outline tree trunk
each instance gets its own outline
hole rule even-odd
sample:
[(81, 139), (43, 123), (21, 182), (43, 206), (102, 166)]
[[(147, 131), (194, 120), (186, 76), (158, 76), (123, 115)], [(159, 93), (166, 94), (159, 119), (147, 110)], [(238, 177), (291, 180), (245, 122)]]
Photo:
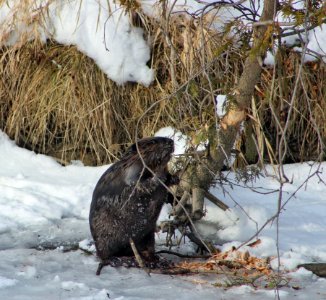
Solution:
[[(227, 100), (231, 107), (219, 123), (218, 128), (211, 128), (209, 131), (209, 144), (206, 155), (189, 166), (181, 179), (181, 183), (176, 193), (180, 198), (185, 199), (186, 198), (181, 196), (185, 193), (192, 195), (188, 198), (192, 205), (192, 210), (187, 211), (187, 216), (191, 216), (192, 220), (199, 220), (203, 215), (203, 210), (204, 198), (213, 182), (218, 172), (221, 171), (226, 162), (230, 159), (231, 153), (239, 133), (241, 123), (246, 119), (247, 112), (250, 108), (251, 100), (254, 94), (255, 85), (259, 82), (262, 70), (262, 63), (270, 46), (273, 29), (273, 25), (269, 25), (273, 19), (276, 11), (277, 1), (273, 0), (265, 0), (261, 17), (259, 23), (254, 25), (253, 34), (253, 45), (245, 61), (243, 72), (233, 95), (227, 95)], [(176, 218), (180, 217), (180, 210), (179, 214)]]

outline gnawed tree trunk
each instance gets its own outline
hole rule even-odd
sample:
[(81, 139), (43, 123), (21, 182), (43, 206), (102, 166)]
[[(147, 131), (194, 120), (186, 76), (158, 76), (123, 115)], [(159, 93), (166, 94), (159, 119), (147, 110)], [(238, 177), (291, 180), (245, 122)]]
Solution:
[(254, 25), (253, 36), (253, 45), (246, 58), (243, 72), (240, 78), (238, 86), (234, 90), (234, 94), (227, 95), (227, 100), (229, 104), (229, 110), (219, 122), (218, 127), (209, 129), (208, 137), (209, 145), (204, 155), (198, 155), (199, 159), (194, 159), (194, 162), (189, 165), (182, 177), (181, 183), (176, 192), (176, 194), (181, 201), (177, 204), (174, 210), (175, 220), (181, 222), (186, 222), (187, 217), (189, 222), (201, 219), (203, 215), (204, 198), (206, 197), (226, 211), (227, 207), (217, 199), (213, 199), (213, 196), (208, 191), (216, 176), (222, 169), (226, 161), (230, 160), (232, 150), (239, 132), (241, 123), (246, 120), (247, 112), (250, 108), (251, 100), (254, 94), (255, 86), (261, 78), (262, 64), (271, 43), (271, 38), (273, 31), (273, 25), (267, 25), (272, 23), (278, 2), (274, 0), (265, 0), (261, 17), (259, 23)]

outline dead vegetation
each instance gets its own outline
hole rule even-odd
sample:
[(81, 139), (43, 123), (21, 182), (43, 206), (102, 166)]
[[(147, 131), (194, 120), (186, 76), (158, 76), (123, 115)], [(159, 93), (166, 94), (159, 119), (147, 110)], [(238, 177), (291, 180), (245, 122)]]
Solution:
[[(158, 22), (141, 14), (142, 25), (146, 31), (152, 49), (151, 67), (156, 70), (156, 81), (148, 88), (135, 84), (117, 85), (107, 78), (92, 61), (73, 47), (59, 45), (52, 41), (42, 44), (37, 40), (22, 43), (13, 47), (2, 47), (0, 54), (0, 129), (4, 131), (21, 146), (55, 157), (65, 164), (77, 158), (90, 166), (116, 160), (121, 150), (136, 137), (150, 136), (163, 126), (172, 126), (189, 135), (195, 144), (207, 139), (207, 128), (216, 122), (214, 107), (215, 95), (231, 92), (239, 79), (248, 45), (236, 46), (230, 36), (209, 29), (211, 18), (192, 19), (187, 16), (172, 15)], [(263, 160), (276, 161), (279, 139), (292, 95), (296, 71), (300, 62), (300, 54), (285, 49), (277, 55), (276, 70), (264, 67), (261, 85), (256, 86), (255, 97), (242, 140), (238, 143), (239, 157), (238, 166)], [(288, 145), (288, 161), (319, 159), (326, 133), (325, 119), (326, 105), (326, 67), (322, 62), (305, 64), (302, 78), (287, 131)], [(140, 116), (142, 120), (137, 133), (135, 129)], [(145, 113), (157, 99), (159, 103)]]
[[(282, 286), (295, 287), (291, 285), (291, 279), (287, 271), (279, 272), (271, 267), (271, 260), (275, 259), (271, 257), (260, 258), (250, 255), (248, 251), (240, 251), (233, 248), (231, 250), (216, 253), (206, 260), (200, 259), (195, 260), (192, 258), (188, 259), (184, 259), (178, 263), (165, 269), (153, 269), (150, 273), (155, 273), (171, 275), (199, 275), (196, 277), (191, 277), (189, 280), (196, 283), (206, 284), (224, 288), (229, 288), (240, 285), (247, 285), (256, 288), (274, 289)], [(253, 248), (260, 244), (261, 241), (258, 239), (253, 243), (246, 246)]]

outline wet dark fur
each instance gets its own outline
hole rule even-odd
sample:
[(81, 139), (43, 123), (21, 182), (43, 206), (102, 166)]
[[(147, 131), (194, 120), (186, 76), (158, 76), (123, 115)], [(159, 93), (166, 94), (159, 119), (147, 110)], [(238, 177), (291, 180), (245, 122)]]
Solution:
[[(129, 148), (120, 161), (111, 166), (102, 176), (98, 182), (93, 193), (89, 219), (91, 232), (94, 239), (98, 257), (104, 262), (113, 256), (118, 256), (131, 255), (132, 251), (130, 246), (129, 239), (133, 238), (138, 251), (145, 252), (150, 256), (154, 256), (154, 235), (156, 227), (156, 222), (164, 202), (168, 202), (170, 196), (167, 190), (161, 183), (160, 180), (167, 186), (178, 183), (178, 179), (167, 172), (167, 164), (174, 150), (174, 145), (171, 139), (160, 137), (141, 139)], [(143, 160), (140, 159), (139, 152)]]

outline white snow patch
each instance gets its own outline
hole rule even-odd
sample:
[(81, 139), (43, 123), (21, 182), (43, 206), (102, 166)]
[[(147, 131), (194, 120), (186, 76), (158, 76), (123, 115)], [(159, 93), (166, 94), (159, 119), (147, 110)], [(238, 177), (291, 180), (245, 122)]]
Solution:
[(221, 118), (225, 115), (226, 111), (226, 95), (217, 95), (216, 98), (216, 114)]
[[(326, 28), (326, 24), (322, 24), (321, 26), (317, 27), (309, 32), (308, 42), (307, 49), (311, 50), (315, 52), (321, 56), (323, 61), (326, 62), (326, 41), (325, 36)], [(309, 53), (305, 55), (305, 61), (313, 61), (316, 59), (316, 55), (310, 55)]]
[(184, 154), (187, 148), (187, 146), (189, 139), (186, 135), (183, 134), (179, 131), (171, 127), (164, 127), (157, 131), (154, 135), (154, 136), (163, 137), (167, 137), (173, 139), (175, 148), (174, 155), (177, 155)]
[(300, 267), (295, 271), (290, 273), (291, 278), (302, 279), (312, 279), (317, 277), (310, 271), (302, 267)]
[(237, 207), (231, 208), (226, 211), (223, 211), (207, 200), (205, 200), (205, 206), (206, 214), (200, 221), (196, 222), (196, 227), (203, 236), (203, 237), (211, 239), (217, 243), (239, 240), (243, 240), (244, 241), (253, 235), (267, 219), (267, 212), (263, 207), (249, 206), (245, 206), (241, 208)]
[(82, 289), (86, 289), (87, 288), (85, 284), (71, 281), (64, 281), (66, 282), (61, 282), (61, 287), (66, 290)]
[(21, 276), (25, 278), (32, 278), (36, 276), (37, 272), (36, 268), (32, 266), (26, 265), (27, 266), (23, 266), (17, 274), (19, 276)]
[[(306, 262), (307, 260), (302, 254), (290, 251), (284, 252), (280, 260), (281, 266), (280, 264), (280, 269), (283, 270), (294, 270), (298, 265)], [(277, 259), (273, 259), (271, 262), (271, 265), (273, 269), (277, 269), (278, 265), (278, 263)]]
[[(128, 81), (141, 83), (146, 86), (150, 85), (154, 78), (154, 71), (147, 66), (150, 56), (150, 51), (149, 46), (143, 36), (144, 33), (142, 29), (131, 25), (129, 15), (125, 11), (116, 1), (98, 0), (72, 0), (70, 1), (54, 1), (48, 5), (48, 11), (43, 13), (44, 23), (38, 30), (44, 42), (47, 38), (51, 38), (64, 45), (76, 45), (79, 50), (94, 60), (107, 76), (118, 84), (122, 84)], [(9, 0), (4, 2), (0, 8), (0, 23), (2, 27), (0, 34), (4, 36), (9, 32), (11, 37), (6, 42), (7, 45), (12, 45), (18, 42), (25, 33), (30, 34), (30, 39), (34, 39), (33, 32), (33, 28), (26, 24), (20, 19), (12, 13), (17, 8), (15, 0)], [(37, 1), (30, 9), (31, 12), (42, 6), (44, 1)], [(61, 67), (61, 62), (54, 62), (59, 67)]]
[(18, 280), (14, 279), (7, 278), (2, 276), (0, 276), (0, 289), (16, 285), (18, 282)]
[(242, 285), (244, 286), (233, 287), (229, 289), (228, 293), (231, 293), (237, 295), (242, 295), (248, 293), (252, 293), (254, 292), (254, 288), (246, 285)]
[(95, 245), (92, 240), (88, 239), (86, 239), (79, 242), (79, 248), (88, 252), (95, 253), (96, 253), (96, 250)]
[(275, 58), (274, 53), (273, 55), (271, 51), (267, 51), (267, 54), (265, 59), (264, 60), (264, 64), (272, 66), (275, 64)]

